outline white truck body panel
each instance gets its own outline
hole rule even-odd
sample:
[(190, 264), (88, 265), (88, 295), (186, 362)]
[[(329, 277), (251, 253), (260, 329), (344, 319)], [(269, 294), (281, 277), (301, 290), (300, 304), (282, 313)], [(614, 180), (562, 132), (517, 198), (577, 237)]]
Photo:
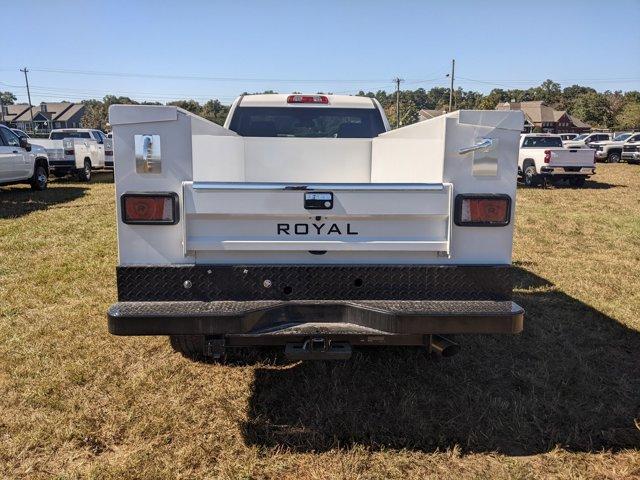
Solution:
[[(104, 143), (100, 143), (95, 137), (96, 135), (94, 130), (84, 129), (69, 129), (69, 131), (80, 131), (90, 133), (91, 138), (82, 138), (46, 139), (37, 139), (38, 144), (45, 148), (53, 166), (59, 161), (73, 161), (72, 165), (77, 169), (83, 169), (85, 159), (89, 159), (93, 168), (105, 168), (105, 150), (112, 150), (112, 139), (105, 138)], [(74, 150), (74, 155), (66, 155), (65, 151)], [(52, 133), (58, 131), (54, 130)]]
[[(109, 109), (114, 140), (116, 198), (127, 192), (156, 191), (178, 193), (181, 219), (176, 225), (127, 225), (121, 221), (121, 207), (118, 201), (119, 265), (222, 264), (510, 264), (514, 221), (501, 228), (461, 227), (452, 224), (453, 200), (458, 193), (497, 193), (509, 195), (515, 203), (518, 141), (523, 122), (521, 111), (456, 112), (379, 135), (373, 139), (247, 138), (175, 107), (114, 105)], [(161, 172), (156, 174), (136, 173), (135, 135), (158, 135), (161, 143)], [(302, 208), (302, 191), (288, 189), (303, 186), (334, 192), (335, 208), (315, 215)], [(495, 148), (461, 155), (458, 150), (474, 145), (485, 136), (493, 139)], [(312, 236), (315, 223), (336, 224), (340, 234), (323, 230)], [(277, 231), (278, 223), (290, 225), (288, 235)], [(300, 227), (296, 235), (295, 224), (308, 225), (309, 235)], [(346, 223), (360, 235), (349, 236)], [(312, 250), (327, 250), (325, 255), (312, 255)]]

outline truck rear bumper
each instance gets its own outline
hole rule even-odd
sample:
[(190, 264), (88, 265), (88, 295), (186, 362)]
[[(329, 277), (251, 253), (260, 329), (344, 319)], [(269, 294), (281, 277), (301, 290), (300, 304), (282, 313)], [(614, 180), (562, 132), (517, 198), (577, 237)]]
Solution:
[[(110, 333), (117, 335), (205, 335), (239, 337), (228, 344), (282, 345), (295, 339), (316, 336), (347, 340), (352, 343), (385, 344), (414, 344), (411, 340), (403, 343), (398, 337), (413, 337), (431, 334), (486, 333), (516, 334), (522, 331), (524, 310), (512, 301), (447, 301), (385, 300), (307, 301), (292, 301), (134, 302), (118, 302), (108, 309), (108, 324)], [(415, 343), (420, 344), (422, 340), (418, 338)]]
[(122, 266), (117, 269), (119, 302), (111, 306), (108, 312), (109, 332), (118, 335), (220, 335), (253, 345), (268, 344), (283, 344), (292, 339), (317, 335), (347, 339), (351, 343), (371, 342), (385, 344), (422, 344), (424, 335), (464, 333), (519, 333), (523, 326), (523, 309), (511, 301), (512, 288), (511, 267), (506, 265), (208, 265), (169, 266)]
[(595, 167), (571, 167), (555, 166), (551, 167), (543, 166), (541, 169), (540, 175), (545, 176), (568, 176), (589, 176), (595, 174)]

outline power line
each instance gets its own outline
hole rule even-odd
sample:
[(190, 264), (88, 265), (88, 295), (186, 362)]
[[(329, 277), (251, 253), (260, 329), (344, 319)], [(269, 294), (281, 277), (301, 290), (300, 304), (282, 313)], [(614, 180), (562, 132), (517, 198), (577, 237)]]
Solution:
[(201, 80), (212, 81), (247, 82), (275, 82), (298, 83), (366, 83), (379, 82), (384, 81), (381, 79), (295, 79), (273, 78), (233, 77), (214, 76), (194, 75), (195, 74), (181, 75), (154, 74), (129, 72), (99, 71), (79, 70), (65, 69), (39, 69), (31, 68), (32, 71), (52, 73), (100, 76), (130, 77), (151, 78)]

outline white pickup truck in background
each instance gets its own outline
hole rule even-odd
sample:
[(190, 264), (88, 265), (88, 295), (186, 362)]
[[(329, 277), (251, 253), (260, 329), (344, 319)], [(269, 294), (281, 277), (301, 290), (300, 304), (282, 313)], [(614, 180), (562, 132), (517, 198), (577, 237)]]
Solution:
[(470, 333), (519, 333), (523, 327), (523, 309), (512, 301), (511, 253), (513, 240), (518, 142), (525, 118), (520, 111), (458, 111), (393, 130), (375, 98), (334, 95), (287, 95), (245, 95), (234, 101), (224, 127), (172, 106), (111, 105), (108, 118), (113, 129), (119, 257), (117, 272), (118, 301), (108, 309), (109, 332), (118, 335), (169, 335), (174, 348), (190, 358), (222, 358), (229, 347), (278, 345), (290, 359), (342, 359), (350, 357), (352, 346), (419, 346), (447, 357), (459, 348), (443, 335)]
[(60, 129), (51, 131), (48, 140), (37, 139), (37, 143), (47, 150), (51, 172), (56, 176), (63, 176), (69, 174), (76, 174), (81, 181), (90, 181), (92, 170), (113, 167), (113, 155), (112, 140), (106, 137), (102, 131), (90, 129)]
[(561, 136), (550, 134), (526, 134), (521, 136), (518, 163), (519, 174), (526, 186), (533, 186), (543, 183), (567, 180), (573, 186), (582, 186), (587, 178), (595, 173), (594, 150), (583, 148), (570, 149), (563, 147)]

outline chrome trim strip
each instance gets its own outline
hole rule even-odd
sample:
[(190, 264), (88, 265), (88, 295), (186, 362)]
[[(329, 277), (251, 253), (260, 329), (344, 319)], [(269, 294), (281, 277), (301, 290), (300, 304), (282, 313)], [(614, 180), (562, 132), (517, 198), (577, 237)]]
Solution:
[(311, 183), (307, 184), (301, 183), (282, 183), (260, 182), (193, 182), (191, 187), (195, 190), (259, 190), (278, 191), (285, 190), (318, 191), (326, 190), (335, 191), (439, 191), (444, 190), (445, 184), (431, 184), (387, 183)]

